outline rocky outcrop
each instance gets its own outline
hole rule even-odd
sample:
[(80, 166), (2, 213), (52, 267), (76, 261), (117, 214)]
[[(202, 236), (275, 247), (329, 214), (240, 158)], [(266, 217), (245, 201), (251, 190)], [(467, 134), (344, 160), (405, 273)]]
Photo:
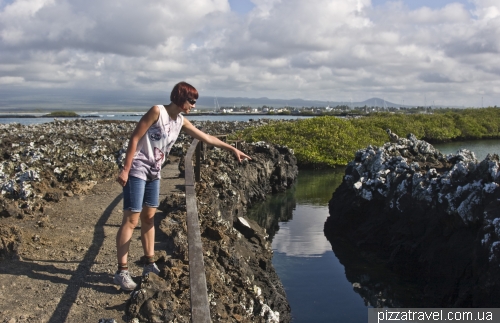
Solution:
[[(297, 174), (296, 159), (287, 147), (272, 146), (265, 143), (244, 144), (242, 150), (252, 157), (252, 161), (237, 162), (231, 154), (216, 148), (209, 150), (202, 165), (201, 180), (196, 186), (206, 273), (211, 313), (213, 322), (290, 322), (290, 307), (289, 307), (284, 289), (272, 265), (272, 253), (267, 233), (256, 223), (245, 217), (247, 207), (271, 193), (284, 190), (292, 184)], [(163, 220), (160, 228), (169, 238), (174, 251), (165, 263), (161, 265), (163, 269), (159, 278), (148, 278), (131, 300), (129, 315), (142, 321), (167, 320), (189, 321), (189, 278), (187, 235), (185, 224), (185, 206), (183, 196), (171, 196), (164, 200), (161, 207), (168, 217)], [(173, 308), (167, 304), (176, 304)], [(175, 308), (183, 308), (181, 312)]]
[[(461, 150), (455, 154), (443, 155), (431, 145), (410, 135), (405, 139), (389, 132), (392, 141), (381, 147), (369, 147), (358, 151), (346, 169), (344, 180), (334, 193), (329, 204), (330, 215), (325, 224), (325, 232), (341, 262), (345, 264), (347, 276), (369, 304), (374, 306), (427, 307), (497, 307), (500, 303), (500, 179), (498, 155), (489, 155), (480, 163), (471, 151)], [(385, 279), (383, 288), (370, 280), (370, 270), (379, 273), (381, 269), (412, 286), (412, 298), (399, 297), (396, 284), (391, 284), (390, 279)]]
[(92, 120), (57, 120), (50, 123), (25, 126), (17, 124), (0, 124), (0, 148), (2, 152), (0, 159), (0, 199), (3, 208), (0, 212), (3, 216), (20, 216), (35, 215), (43, 213), (43, 207), (46, 202), (56, 202), (65, 196), (76, 194), (84, 194), (98, 182), (116, 176), (122, 153), (135, 123), (125, 122), (99, 122)]
[[(124, 159), (129, 137), (136, 126), (136, 122), (114, 121), (102, 121), (85, 119), (63, 120), (56, 119), (54, 122), (24, 126), (16, 123), (10, 124), (0, 124), (0, 216), (13, 216), (22, 217), (42, 214), (45, 202), (57, 202), (65, 196), (84, 194), (100, 181), (104, 181), (115, 177)], [(192, 122), (199, 128), (205, 128), (209, 134), (229, 134), (249, 126), (257, 126), (266, 124), (271, 121), (262, 119), (248, 122)], [(182, 133), (171, 151), (171, 155), (181, 156), (192, 138)]]

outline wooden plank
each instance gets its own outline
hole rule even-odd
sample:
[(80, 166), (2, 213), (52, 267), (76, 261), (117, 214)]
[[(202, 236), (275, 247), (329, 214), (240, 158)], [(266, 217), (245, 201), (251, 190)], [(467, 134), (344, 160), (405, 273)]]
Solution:
[(232, 144), (230, 143), (235, 143), (235, 148), (236, 148), (240, 150), (241, 150), (241, 144), (245, 142), (244, 140), (228, 140), (227, 143)]
[(207, 323), (211, 322), (205, 271), (203, 257), (203, 252), (199, 222), (194, 178), (194, 172), (192, 162), (193, 154), (198, 143), (198, 139), (194, 139), (185, 157), (185, 179), (186, 201), (187, 218), (188, 242), (188, 251), (190, 278), (191, 317), (192, 323)]
[(196, 144), (195, 155), (195, 160), (196, 160), (194, 168), (195, 178), (195, 182), (199, 182), (201, 179), (201, 168), (200, 170), (201, 164), (201, 151), (203, 143), (202, 142), (198, 142), (197, 146)]

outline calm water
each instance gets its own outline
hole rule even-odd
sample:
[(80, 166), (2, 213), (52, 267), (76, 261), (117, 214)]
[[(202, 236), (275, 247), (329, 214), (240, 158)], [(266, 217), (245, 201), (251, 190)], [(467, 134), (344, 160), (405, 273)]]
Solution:
[[(266, 227), (272, 239), (272, 247), (274, 251), (273, 264), (284, 285), (292, 310), (293, 323), (323, 323), (363, 323), (367, 322), (367, 303), (363, 300), (368, 296), (358, 294), (346, 276), (346, 268), (339, 262), (323, 232), (323, 225), (328, 215), (328, 202), (332, 194), (341, 182), (344, 169), (326, 171), (300, 171), (295, 185), (286, 192), (273, 196), (266, 201), (254, 206), (247, 215)], [(466, 148), (474, 152), (479, 160), (483, 160), (489, 152), (500, 154), (500, 140), (485, 140), (434, 145), (444, 154), (454, 153), (461, 148)], [(388, 281), (395, 281), (385, 273), (370, 273), (373, 281), (381, 277), (380, 285), (386, 285)], [(398, 291), (402, 301), (407, 302), (413, 298), (410, 292), (402, 286), (403, 295)], [(356, 271), (360, 268), (347, 268), (351, 273)], [(394, 290), (399, 286), (392, 286)], [(372, 285), (378, 285), (376, 281)]]
[(475, 153), (476, 158), (481, 161), (486, 157), (488, 153), (492, 154), (496, 154), (500, 155), (500, 140), (481, 140), (479, 141), (467, 141), (450, 143), (440, 144), (435, 144), (434, 147), (441, 151), (443, 154), (456, 153), (459, 149), (464, 148), (468, 149)]
[(323, 226), (328, 214), (327, 204), (334, 190), (341, 183), (344, 169), (325, 171), (300, 171), (295, 185), (286, 192), (275, 195), (249, 210), (248, 216), (266, 227), (272, 239), (272, 246), (274, 253), (273, 264), (285, 288), (292, 311), (293, 322), (323, 322), (334, 323), (367, 322), (367, 310), (362, 298), (353, 291), (352, 284), (346, 279), (343, 267), (332, 251), (332, 247), (325, 237), (323, 231)]

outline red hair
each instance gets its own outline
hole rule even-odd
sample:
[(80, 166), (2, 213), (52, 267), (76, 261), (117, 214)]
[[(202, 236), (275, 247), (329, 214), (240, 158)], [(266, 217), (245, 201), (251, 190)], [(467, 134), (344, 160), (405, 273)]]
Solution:
[(176, 84), (172, 90), (170, 97), (171, 102), (172, 102), (178, 106), (182, 106), (188, 99), (198, 99), (198, 91), (191, 85), (185, 82), (180, 82)]

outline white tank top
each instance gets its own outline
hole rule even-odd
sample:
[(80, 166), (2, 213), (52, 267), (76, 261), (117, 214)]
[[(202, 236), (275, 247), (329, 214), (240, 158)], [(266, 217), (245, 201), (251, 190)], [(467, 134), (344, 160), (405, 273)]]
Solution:
[(173, 145), (177, 139), (183, 124), (183, 115), (179, 114), (176, 120), (171, 119), (163, 105), (159, 105), (160, 109), (160, 114), (157, 122), (153, 124), (139, 141), (137, 147), (133, 160), (129, 175), (146, 180), (153, 180), (161, 178), (161, 167), (169, 153)]

